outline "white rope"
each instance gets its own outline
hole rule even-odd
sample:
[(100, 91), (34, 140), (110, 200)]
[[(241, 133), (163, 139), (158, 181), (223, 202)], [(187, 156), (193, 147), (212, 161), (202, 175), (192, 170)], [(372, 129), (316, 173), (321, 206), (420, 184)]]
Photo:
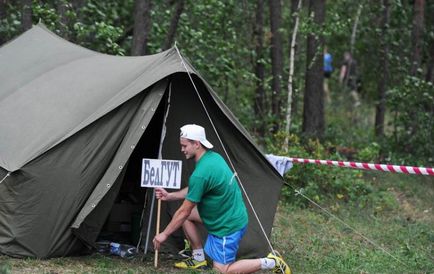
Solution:
[(409, 266), (400, 260), (378, 244), (372, 240), (368, 238), (351, 226), (346, 223), (338, 217), (333, 214), (312, 200), (304, 194), (303, 194), (301, 190), (297, 190), (291, 186), (295, 191), (296, 195), (300, 195), (319, 208), (323, 211), (328, 215), (335, 219), (339, 222), (353, 231), (364, 239), (375, 247), (378, 248), (401, 264), (407, 267), (409, 267)]
[(230, 183), (230, 186), (233, 182), (234, 178), (238, 177), (238, 174), (235, 172), (234, 172), (232, 177), (231, 177), (229, 185)]
[(8, 172), (5, 176), (0, 182), (0, 184), (3, 183), (3, 182), (6, 178), (10, 176), (11, 172)]
[(203, 108), (214, 130), (228, 160), (234, 172), (234, 174), (237, 178), (240, 185), (245, 195), (249, 205), (250, 206), (255, 217), (267, 242), (270, 248), (270, 249), (275, 256), (277, 256), (277, 255), (269, 239), (254, 207), (240, 179), (237, 174), (238, 174), (232, 161), (228, 154), (226, 149), (214, 124), (206, 108), (204, 103), (194, 82), (191, 76), (191, 74), (186, 65), (183, 58), (175, 44), (175, 48), (181, 60), (181, 64), (183, 65), (186, 70), (190, 80), (199, 98)]

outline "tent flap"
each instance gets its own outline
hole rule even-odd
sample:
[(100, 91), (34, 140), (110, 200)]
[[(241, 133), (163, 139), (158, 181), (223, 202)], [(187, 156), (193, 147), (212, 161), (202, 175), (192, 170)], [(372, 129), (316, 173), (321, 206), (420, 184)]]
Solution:
[[(162, 80), (150, 89), (146, 96), (142, 100), (136, 115), (129, 124), (129, 129), (122, 141), (116, 154), (112, 160), (104, 175), (94, 188), (91, 194), (77, 216), (71, 227), (76, 230), (74, 234), (83, 234), (79, 228), (88, 215), (94, 210), (98, 209), (99, 214), (93, 214), (93, 218), (87, 221), (85, 232), (89, 230), (89, 226), (97, 226), (93, 231), (99, 231), (101, 228), (111, 208), (103, 205), (99, 207), (99, 203), (104, 199), (110, 199), (106, 197), (108, 192), (111, 195), (116, 194), (123, 180), (116, 180), (125, 168), (127, 162), (139, 140), (148, 126), (157, 109), (164, 94), (167, 84), (167, 80)], [(79, 237), (83, 239), (91, 239), (89, 243), (92, 245), (98, 235), (97, 233), (93, 233), (93, 237), (83, 235)], [(112, 197), (110, 205), (112, 204), (115, 197), (111, 196)], [(115, 186), (114, 190), (110, 189)]]

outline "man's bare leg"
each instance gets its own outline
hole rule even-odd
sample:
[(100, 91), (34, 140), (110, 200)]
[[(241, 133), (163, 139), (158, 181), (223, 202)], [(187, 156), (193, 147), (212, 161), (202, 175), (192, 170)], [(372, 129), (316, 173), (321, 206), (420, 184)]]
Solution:
[(184, 233), (186, 237), (190, 244), (192, 251), (192, 255), (191, 257), (180, 262), (175, 263), (175, 267), (183, 269), (199, 269), (206, 268), (208, 264), (206, 260), (205, 255), (203, 248), (202, 239), (200, 235), (198, 227), (202, 222), (200, 218), (196, 206), (191, 212), (189, 216), (185, 222), (184, 220), (183, 227)]
[(197, 225), (202, 223), (202, 221), (200, 217), (198, 212), (197, 207), (195, 207), (188, 218), (184, 223), (183, 225), (183, 229), (187, 239), (190, 243), (192, 249), (199, 249), (203, 248), (202, 240), (198, 229)]
[(270, 253), (267, 257), (258, 259), (247, 259), (236, 261), (230, 264), (225, 265), (215, 262), (213, 264), (214, 269), (222, 273), (252, 273), (257, 271), (266, 269), (270, 270), (276, 271), (287, 274), (291, 274), (291, 270), (287, 264), (280, 255), (279, 255), (277, 251), (275, 255)]
[(235, 262), (231, 264), (225, 265), (215, 262), (213, 264), (214, 269), (222, 273), (252, 273), (261, 270), (261, 264), (260, 259), (243, 259), (245, 260), (240, 260)]

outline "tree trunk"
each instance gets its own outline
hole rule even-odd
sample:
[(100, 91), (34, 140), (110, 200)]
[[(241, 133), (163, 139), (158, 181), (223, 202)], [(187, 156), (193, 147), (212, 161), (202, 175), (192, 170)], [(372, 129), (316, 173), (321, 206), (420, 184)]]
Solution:
[(77, 21), (81, 22), (83, 21), (83, 17), (84, 13), (80, 10), (84, 7), (85, 3), (86, 0), (71, 0), (70, 2), (72, 7), (75, 12), (77, 16)]
[[(431, 36), (429, 42), (428, 54), (428, 58), (427, 69), (425, 79), (428, 82), (434, 83), (433, 75), (434, 73), (434, 37)], [(434, 16), (427, 16), (427, 28), (429, 28), (433, 29), (434, 27)], [(426, 10), (427, 8), (427, 14), (432, 15), (434, 12), (434, 2), (429, 2), (427, 5)]]
[(432, 39), (431, 42), (429, 50), (429, 63), (428, 63), (426, 75), (425, 80), (428, 82), (434, 83), (433, 79), (434, 63), (434, 39)]
[[(82, 12), (82, 8), (83, 8), (85, 4), (85, 0), (72, 0), (70, 1), (72, 9), (76, 16), (76, 22), (83, 22), (84, 20), (84, 13)], [(71, 32), (69, 36), (69, 41), (79, 44), (80, 43), (80, 39), (77, 36), (77, 32), (73, 31), (75, 32)]]
[(32, 0), (21, 0), (22, 8), (22, 19), (21, 24), (22, 22), (22, 30), (25, 31), (31, 28), (32, 26)]
[(181, 15), (184, 9), (185, 4), (185, 0), (178, 0), (177, 3), (176, 7), (175, 12), (172, 17), (169, 29), (164, 46), (163, 45), (163, 50), (169, 49), (173, 44), (175, 39), (177, 29), (180, 18)]
[(354, 49), (356, 38), (358, 24), (363, 6), (361, 3), (358, 8), (355, 20), (353, 25), (351, 38), (350, 43), (350, 52), (353, 56), (354, 52)]
[[(291, 28), (294, 29), (295, 24), (296, 20), (296, 16), (293, 15), (296, 14), (298, 7), (299, 0), (291, 0), (291, 4), (290, 9), (292, 21), (291, 19)], [(293, 116), (297, 114), (298, 110), (298, 99), (301, 97), (296, 92), (292, 92), (291, 105), (291, 116)], [(300, 58), (297, 53), (298, 53), (298, 49), (299, 39), (301, 38), (296, 37), (294, 49), (294, 62), (297, 63)], [(305, 4), (306, 6), (306, 0), (303, 4), (302, 2), (301, 9)], [(292, 35), (290, 35), (289, 40), (291, 40), (292, 39)], [(293, 90), (295, 91), (294, 86), (293, 84)], [(291, 51), (291, 48), (288, 50)]]
[(379, 71), (382, 71), (382, 76), (379, 80), (378, 89), (378, 102), (376, 106), (375, 127), (375, 134), (378, 138), (384, 136), (384, 123), (386, 108), (386, 90), (388, 85), (389, 79), (389, 63), (388, 59), (389, 51), (388, 38), (387, 40), (388, 33), (388, 29), (390, 14), (390, 9), (389, 0), (383, 0), (382, 3), (383, 7), (382, 30), (382, 37), (381, 41), (382, 47), (382, 51), (380, 54), (380, 67)]
[[(0, 22), (2, 22), (5, 18), (6, 20), (6, 1), (8, 0), (0, 0)], [(0, 37), (0, 47), (4, 42), (5, 44), (6, 40), (4, 36), (2, 34)]]
[[(410, 69), (409, 76), (416, 76), (418, 73), (418, 69), (420, 68), (423, 43), (422, 38), (423, 34), (424, 22), (424, 12), (425, 0), (414, 0), (414, 6), (413, 21), (411, 39), (412, 46), (410, 60)], [(405, 130), (408, 130), (410, 136), (417, 136), (420, 126), (418, 123), (413, 123)], [(409, 109), (409, 116), (411, 120), (414, 120), (416, 116), (416, 111), (413, 109)], [(413, 144), (411, 144), (404, 150), (408, 151), (412, 151)]]
[(279, 128), (279, 121), (281, 121), (281, 116), (282, 86), (283, 64), (282, 41), (280, 32), (281, 24), (281, 5), (280, 0), (269, 0), (270, 12), (271, 38), (271, 52), (272, 74), (272, 103), (271, 108), (274, 119), (273, 126), (273, 132), (276, 132)]
[(412, 48), (410, 62), (411, 65), (410, 70), (410, 75), (415, 76), (420, 66), (421, 61), (422, 47), (422, 37), (424, 29), (424, 12), (425, 0), (415, 0), (414, 3), (413, 27), (412, 32)]
[(135, 0), (134, 19), (134, 25), (132, 46), (131, 53), (132, 56), (138, 56), (143, 55), (147, 53), (147, 44), (151, 23), (150, 13), (151, 5), (151, 0)]
[(62, 0), (57, 2), (57, 13), (59, 14), (60, 20), (60, 33), (63, 38), (68, 39), (69, 39), (69, 20), (66, 14), (68, 10), (68, 6), (66, 1)]
[[(323, 72), (323, 60), (322, 49), (324, 45), (323, 38), (316, 36), (313, 34), (309, 34), (307, 41), (307, 64), (305, 80), (304, 106), (303, 115), (303, 132), (306, 137), (315, 137), (320, 138), (323, 136), (325, 128), (324, 107), (324, 98), (323, 83), (324, 79)], [(325, 0), (309, 0), (309, 13), (313, 15), (313, 20), (317, 27), (322, 29), (325, 17)]]
[(264, 85), (265, 79), (265, 67), (263, 62), (264, 54), (264, 0), (257, 0), (256, 16), (256, 20), (254, 28), (254, 34), (255, 48), (256, 56), (255, 65), (256, 87), (255, 92), (254, 111), (256, 119), (255, 120), (255, 130), (256, 134), (260, 137), (265, 137), (265, 121), (264, 117), (266, 117), (266, 97)]
[(71, 1), (72, 6), (77, 12), (84, 7), (85, 3), (86, 0), (71, 0), (70, 3)]
[(285, 132), (287, 133), (285, 137), (284, 148), (286, 152), (288, 150), (289, 140), (289, 135), (291, 123), (292, 104), (293, 92), (293, 83), (294, 65), (295, 53), (296, 39), (298, 30), (299, 22), (299, 13), (301, 9), (302, 4), (302, 0), (298, 0), (297, 11), (294, 16), (295, 16), (295, 23), (293, 29), (291, 41), (289, 66), (288, 87), (287, 103), (286, 118), (286, 123)]
[(290, 2), (291, 18), (293, 18), (295, 13), (297, 12), (297, 8), (299, 3), (299, 0), (290, 0)]

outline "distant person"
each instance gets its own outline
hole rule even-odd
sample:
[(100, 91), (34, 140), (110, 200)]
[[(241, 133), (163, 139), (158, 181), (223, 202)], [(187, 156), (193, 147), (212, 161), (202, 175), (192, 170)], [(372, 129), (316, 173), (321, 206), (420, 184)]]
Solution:
[[(276, 273), (291, 274), (289, 267), (279, 255), (270, 253), (267, 257), (256, 259), (250, 259), (236, 260), (239, 244), (246, 231), (248, 222), (248, 215), (236, 177), (222, 156), (216, 152), (212, 150), (213, 146), (206, 138), (205, 129), (199, 125), (189, 124), (181, 127), (180, 138), (181, 151), (187, 159), (194, 159), (196, 166), (189, 179), (189, 186), (177, 192), (168, 192), (162, 188), (155, 188), (156, 198), (164, 201), (183, 200), (182, 204), (173, 216), (171, 221), (163, 231), (154, 237), (154, 250), (159, 250), (161, 246), (173, 232), (182, 226), (192, 249), (192, 257), (188, 258), (181, 262), (175, 263), (175, 267), (183, 269), (200, 269), (208, 267), (205, 258), (205, 252), (213, 261), (213, 269), (223, 273), (250, 273), (265, 269), (272, 270)], [(208, 231), (208, 235), (204, 248), (202, 243), (198, 228), (202, 223)]]
[(325, 96), (326, 101), (329, 103), (331, 102), (331, 98), (330, 93), (328, 82), (330, 77), (331, 77), (333, 70), (333, 64), (332, 66), (333, 59), (332, 55), (328, 52), (328, 48), (326, 47), (324, 47), (324, 57), (323, 55), (324, 60), (324, 64), (323, 68), (324, 74), (324, 80), (323, 84)]
[(357, 62), (352, 56), (350, 52), (345, 52), (344, 54), (344, 58), (340, 71), (339, 80), (342, 85), (346, 88), (348, 88), (352, 97), (354, 102), (354, 106), (356, 107), (360, 105), (360, 101), (357, 90), (358, 86), (357, 71)]

